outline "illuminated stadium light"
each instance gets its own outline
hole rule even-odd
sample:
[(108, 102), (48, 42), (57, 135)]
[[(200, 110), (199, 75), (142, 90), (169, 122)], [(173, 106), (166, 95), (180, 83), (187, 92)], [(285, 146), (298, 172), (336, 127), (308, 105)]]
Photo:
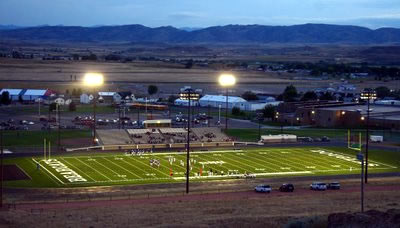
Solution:
[(221, 86), (226, 88), (226, 105), (225, 110), (226, 108), (225, 115), (225, 131), (229, 130), (228, 129), (228, 94), (229, 92), (228, 87), (231, 87), (235, 85), (236, 83), (236, 79), (234, 75), (230, 74), (223, 74), (219, 76), (219, 83)]
[(83, 80), (85, 85), (91, 87), (97, 87), (102, 85), (104, 81), (104, 78), (102, 74), (98, 73), (86, 73)]
[(365, 117), (363, 116), (361, 116), (361, 120), (364, 121), (365, 119)]
[(228, 87), (232, 86), (236, 84), (236, 78), (231, 74), (222, 74), (221, 76), (220, 74), (219, 80), (219, 84), (223, 87)]
[(93, 88), (93, 118), (93, 144), (96, 145), (97, 145), (98, 141), (98, 139), (96, 139), (96, 121), (97, 123), (96, 116), (96, 88), (100, 87), (104, 82), (104, 78), (103, 74), (99, 73), (97, 73), (89, 72), (84, 75), (83, 81), (84, 85), (89, 87)]
[(315, 114), (315, 111), (313, 110), (312, 109), (311, 114)]
[(342, 111), (341, 114), (344, 115), (347, 113), (344, 111)]

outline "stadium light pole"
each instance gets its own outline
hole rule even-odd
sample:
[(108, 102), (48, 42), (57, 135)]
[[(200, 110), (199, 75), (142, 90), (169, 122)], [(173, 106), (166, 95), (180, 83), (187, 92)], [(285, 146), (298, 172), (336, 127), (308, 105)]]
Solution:
[(366, 128), (366, 138), (365, 157), (365, 174), (364, 179), (365, 177), (365, 183), (368, 183), (368, 160), (369, 142), (369, 126), (370, 108), (370, 101), (376, 99), (376, 92), (373, 90), (369, 89), (365, 89), (361, 94), (361, 99), (365, 100), (366, 98), (367, 102), (367, 109)]
[(219, 83), (221, 86), (226, 88), (226, 102), (225, 125), (225, 132), (227, 132), (228, 128), (228, 97), (229, 87), (231, 87), (235, 85), (236, 83), (236, 78), (231, 74), (221, 74), (219, 78)]
[(190, 193), (189, 192), (189, 176), (190, 167), (189, 163), (190, 159), (190, 128), (191, 116), (190, 118), (191, 112), (191, 104), (192, 100), (198, 100), (199, 98), (199, 94), (196, 93), (192, 90), (194, 89), (187, 89), (182, 93), (180, 95), (180, 99), (184, 100), (188, 100), (188, 107), (187, 130), (187, 146), (186, 144), (187, 152), (186, 171), (186, 194)]
[(104, 79), (103, 75), (100, 73), (86, 73), (84, 76), (84, 85), (93, 88), (94, 93), (93, 102), (93, 113), (94, 117), (93, 122), (94, 120), (93, 127), (93, 144), (96, 145), (97, 145), (96, 134), (96, 88), (101, 87), (99, 86), (103, 85)]

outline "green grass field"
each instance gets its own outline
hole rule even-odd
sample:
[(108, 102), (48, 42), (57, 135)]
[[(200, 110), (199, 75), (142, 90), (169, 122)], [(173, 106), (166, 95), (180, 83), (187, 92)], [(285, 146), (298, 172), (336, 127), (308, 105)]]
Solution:
[[(127, 155), (123, 153), (105, 153), (52, 156), (50, 160), (45, 160), (41, 157), (10, 158), (5, 160), (5, 164), (16, 164), (30, 176), (31, 180), (10, 181), (6, 182), (6, 186), (15, 187), (69, 187), (135, 184), (166, 183), (181, 182), (185, 181), (186, 159), (186, 154), (181, 152), (170, 152), (166, 153), (157, 153), (138, 155)], [(352, 174), (360, 172), (360, 164), (355, 158), (355, 151), (335, 148), (260, 148), (256, 149), (208, 151), (191, 152), (191, 170), (190, 175), (192, 181), (203, 181), (207, 180), (243, 178), (244, 174), (252, 174), (258, 177), (302, 176), (311, 175), (329, 175)], [(369, 164), (369, 172), (399, 172), (397, 160), (374, 154), (371, 158)], [(160, 167), (150, 165), (150, 159), (156, 159), (160, 161)], [(37, 169), (37, 163), (41, 164), (40, 170)], [(380, 156), (384, 160), (374, 160)]]

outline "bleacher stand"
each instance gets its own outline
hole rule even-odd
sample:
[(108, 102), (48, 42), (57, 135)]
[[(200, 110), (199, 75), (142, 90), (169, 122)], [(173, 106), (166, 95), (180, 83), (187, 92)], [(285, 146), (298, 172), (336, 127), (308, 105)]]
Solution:
[(232, 140), (223, 133), (221, 131), (219, 128), (192, 128), (193, 132), (198, 136), (198, 141), (203, 142), (228, 142)]
[(97, 130), (96, 132), (97, 136), (100, 140), (100, 142), (104, 145), (115, 145), (128, 144), (132, 144), (132, 140), (131, 139), (127, 133), (126, 130), (114, 129), (110, 129), (112, 130)]
[[(147, 144), (153, 145), (158, 144), (179, 144), (187, 142), (187, 130), (184, 128), (161, 128), (159, 129), (134, 129), (120, 130), (116, 129), (110, 130), (98, 130), (97, 133), (101, 144), (106, 145), (124, 145), (128, 144), (132, 145)], [(190, 137), (191, 142), (207, 143), (224, 142), (228, 142), (232, 141), (229, 137), (224, 134), (219, 128), (191, 128)]]

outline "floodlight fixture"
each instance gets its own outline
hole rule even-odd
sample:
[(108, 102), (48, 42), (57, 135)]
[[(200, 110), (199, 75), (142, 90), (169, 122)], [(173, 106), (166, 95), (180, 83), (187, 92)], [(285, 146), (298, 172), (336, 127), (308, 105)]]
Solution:
[(230, 74), (222, 74), (221, 76), (220, 74), (219, 80), (219, 84), (223, 87), (230, 87), (235, 85), (236, 83), (236, 79), (234, 75)]
[(102, 74), (100, 73), (86, 73), (83, 80), (85, 85), (91, 87), (96, 87), (101, 86), (104, 82), (104, 78)]

